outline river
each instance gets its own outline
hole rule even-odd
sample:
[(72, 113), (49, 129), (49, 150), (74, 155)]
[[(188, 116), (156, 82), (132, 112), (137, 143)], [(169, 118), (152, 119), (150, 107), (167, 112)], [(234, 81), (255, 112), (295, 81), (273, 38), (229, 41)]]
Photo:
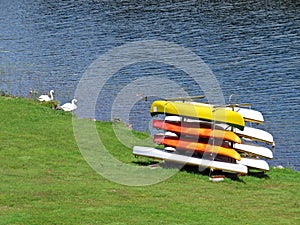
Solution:
[[(175, 44), (194, 53), (201, 58), (214, 74), (226, 102), (233, 93), (239, 103), (252, 103), (252, 108), (263, 112), (266, 121), (262, 128), (273, 134), (276, 144), (274, 155), (271, 165), (280, 165), (300, 171), (300, 133), (298, 116), (300, 116), (300, 1), (273, 1), (269, 0), (259, 1), (223, 1), (219, 0), (203, 1), (192, 0), (184, 1), (138, 1), (56, 0), (47, 1), (37, 0), (0, 1), (1, 10), (0, 21), (0, 90), (15, 95), (29, 97), (29, 89), (36, 90), (40, 93), (55, 89), (55, 99), (62, 103), (71, 100), (81, 79), (94, 62), (100, 57), (121, 46), (131, 43), (140, 43), (154, 40), (158, 43)], [(112, 75), (104, 85), (97, 99), (96, 119), (107, 120), (112, 119), (111, 110), (114, 102), (121, 90), (142, 77), (151, 78), (154, 83), (155, 77), (168, 79), (190, 95), (206, 95), (204, 88), (200, 88), (190, 76), (173, 66), (153, 61), (127, 65)], [(139, 100), (133, 106), (128, 119), (134, 129), (147, 130), (150, 117), (148, 112), (151, 102), (149, 97), (148, 101)], [(143, 90), (147, 85), (142, 84), (133, 95), (138, 96), (148, 95)], [(171, 49), (163, 52), (167, 55), (172, 53)], [(169, 89), (163, 91), (167, 94), (174, 91)], [(124, 54), (131, 55), (135, 52), (128, 52)]]

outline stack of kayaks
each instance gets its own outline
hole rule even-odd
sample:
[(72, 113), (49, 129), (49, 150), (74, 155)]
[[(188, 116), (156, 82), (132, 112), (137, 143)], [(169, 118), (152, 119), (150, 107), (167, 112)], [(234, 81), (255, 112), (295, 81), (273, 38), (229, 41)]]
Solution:
[[(251, 169), (265, 171), (269, 171), (269, 166), (265, 159), (272, 159), (273, 155), (272, 151), (260, 143), (275, 144), (272, 135), (263, 130), (251, 127), (251, 125), (265, 123), (262, 114), (258, 111), (236, 105), (219, 106), (196, 102), (172, 101), (159, 100), (153, 102), (150, 109), (150, 113), (154, 118), (152, 122), (152, 126), (157, 129), (160, 133), (154, 135), (154, 142), (158, 144), (158, 148), (135, 146), (132, 154), (184, 164), (194, 165), (205, 168), (230, 172), (246, 174)], [(164, 115), (159, 117), (158, 115)]]

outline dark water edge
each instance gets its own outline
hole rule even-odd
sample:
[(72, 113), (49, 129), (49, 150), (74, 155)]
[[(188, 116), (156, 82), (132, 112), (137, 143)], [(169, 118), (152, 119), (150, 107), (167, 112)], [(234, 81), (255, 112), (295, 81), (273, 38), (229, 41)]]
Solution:
[[(115, 48), (134, 41), (155, 40), (175, 43), (195, 53), (210, 67), (220, 86), (226, 102), (231, 94), (236, 94), (239, 102), (252, 103), (252, 108), (263, 112), (266, 123), (261, 128), (272, 133), (277, 145), (271, 165), (282, 165), (300, 171), (300, 132), (298, 118), (300, 114), (300, 62), (300, 8), (299, 1), (217, 1), (148, 1), (144, 2), (136, 1), (57, 1), (1, 1), (0, 28), (0, 90), (15, 95), (29, 97), (29, 90), (34, 89), (41, 93), (55, 89), (55, 98), (62, 103), (71, 100), (74, 96), (77, 85), (89, 66), (100, 56)], [(201, 95), (205, 93), (188, 75), (174, 67), (156, 62), (142, 62), (125, 67), (113, 75), (103, 87), (97, 100), (96, 118), (100, 120), (112, 120), (111, 109), (115, 100), (122, 89), (141, 77), (154, 76), (162, 77), (172, 80), (190, 95)], [(150, 117), (148, 111), (151, 101), (147, 101), (139, 100), (132, 108), (128, 122), (132, 124), (135, 130), (148, 130)], [(132, 94), (134, 95), (144, 95), (143, 91)], [(135, 53), (128, 51), (128, 56)]]

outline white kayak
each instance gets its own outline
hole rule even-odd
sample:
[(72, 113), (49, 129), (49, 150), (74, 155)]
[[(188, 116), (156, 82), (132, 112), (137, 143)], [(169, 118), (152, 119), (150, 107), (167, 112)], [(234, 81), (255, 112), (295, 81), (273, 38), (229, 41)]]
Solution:
[(243, 158), (239, 161), (236, 162), (239, 164), (244, 165), (248, 167), (264, 171), (269, 171), (269, 164), (265, 161), (260, 159), (252, 158), (245, 158), (241, 157)]
[(136, 155), (152, 158), (170, 161), (181, 164), (184, 164), (198, 166), (205, 168), (209, 168), (213, 169), (226, 171), (238, 173), (242, 173), (247, 174), (248, 170), (247, 166), (240, 164), (224, 162), (208, 160), (182, 155), (177, 154), (168, 152), (154, 148), (149, 147), (135, 146), (134, 146), (133, 150), (133, 154)]
[[(238, 129), (233, 128), (233, 132), (235, 132), (238, 136), (246, 138), (252, 140), (254, 140), (268, 143), (269, 144), (273, 144), (274, 146), (274, 141), (273, 136), (269, 133), (263, 130), (255, 128), (249, 127), (244, 127), (244, 129), (245, 130), (241, 131)], [(229, 130), (230, 130), (230, 128), (226, 128)]]
[(273, 158), (273, 152), (269, 149), (265, 147), (261, 146), (258, 146), (250, 144), (243, 144), (233, 143), (233, 147), (235, 150), (251, 154), (252, 155), (254, 155), (271, 159)]
[(245, 121), (257, 123), (264, 123), (264, 118), (261, 112), (260, 112), (256, 110), (250, 109), (248, 108), (234, 107), (233, 110), (241, 114)]

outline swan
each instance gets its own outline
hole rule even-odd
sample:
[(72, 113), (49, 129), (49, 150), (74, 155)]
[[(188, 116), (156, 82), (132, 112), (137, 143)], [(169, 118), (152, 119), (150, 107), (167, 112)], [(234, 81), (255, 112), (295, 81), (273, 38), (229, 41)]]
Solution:
[(61, 109), (65, 111), (72, 111), (78, 108), (77, 107), (75, 104), (78, 102), (76, 101), (78, 100), (74, 99), (70, 102), (72, 103), (66, 103), (59, 107), (59, 109)]
[[(53, 98), (54, 90), (51, 90), (49, 94), (49, 95), (43, 95), (39, 96), (38, 100), (42, 102), (47, 102), (53, 100)], [(50, 95), (50, 97), (48, 96)]]

